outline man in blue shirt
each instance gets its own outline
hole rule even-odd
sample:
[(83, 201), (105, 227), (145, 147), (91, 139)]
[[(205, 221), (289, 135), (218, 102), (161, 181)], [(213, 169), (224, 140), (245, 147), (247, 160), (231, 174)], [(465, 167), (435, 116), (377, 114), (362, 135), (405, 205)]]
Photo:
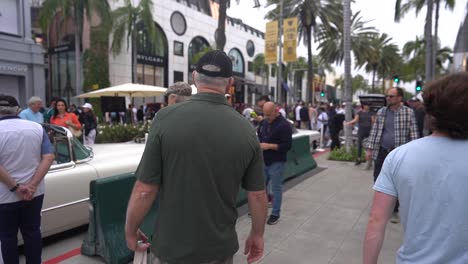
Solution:
[(397, 253), (396, 264), (409, 263), (440, 263), (463, 264), (468, 263), (468, 242), (467, 238), (468, 224), (468, 193), (466, 189), (468, 182), (467, 172), (468, 168), (467, 158), (468, 154), (468, 115), (464, 114), (468, 112), (468, 73), (457, 73), (429, 83), (423, 93), (424, 106), (431, 121), (432, 135), (404, 144), (389, 153), (374, 186), (375, 193), (364, 244), (364, 264), (376, 264), (384, 239), (386, 225), (397, 199), (400, 201), (401, 220), (404, 231), (403, 242)]
[(264, 119), (260, 124), (258, 131), (258, 135), (263, 154), (265, 166), (264, 169), (266, 180), (266, 186), (271, 180), (271, 192), (273, 193), (272, 210), (271, 214), (266, 224), (273, 225), (279, 222), (282, 199), (282, 184), (283, 174), (287, 159), (287, 153), (291, 147), (292, 143), (292, 130), (291, 126), (286, 119), (283, 118), (273, 102), (266, 102), (263, 107)]
[(22, 120), (23, 119), (35, 122), (40, 124), (44, 122), (43, 114), (39, 111), (42, 107), (42, 101), (40, 97), (34, 96), (29, 99), (28, 104), (28, 108), (20, 112), (19, 116)]

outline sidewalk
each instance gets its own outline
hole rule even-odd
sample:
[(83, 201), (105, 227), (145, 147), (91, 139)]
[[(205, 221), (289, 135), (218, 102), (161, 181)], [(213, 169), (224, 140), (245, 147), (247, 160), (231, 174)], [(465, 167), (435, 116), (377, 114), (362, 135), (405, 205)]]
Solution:
[[(276, 225), (272, 226), (267, 225), (265, 235), (265, 258), (259, 263), (266, 264), (358, 264), (362, 263), (362, 248), (373, 192), (371, 188), (373, 183), (372, 171), (364, 170), (364, 163), (359, 168), (350, 162), (336, 162), (327, 160), (328, 153), (316, 158), (318, 168), (287, 183), (283, 199), (282, 213), (280, 222)], [(79, 248), (86, 232), (73, 236), (44, 247), (43, 256), (46, 264), (85, 264), (102, 263), (102, 259), (95, 257), (90, 258), (79, 254)], [(401, 225), (388, 223), (386, 237), (378, 263), (395, 263), (396, 252), (401, 242), (402, 234)], [(250, 230), (251, 220), (245, 213), (239, 217), (237, 226), (240, 248), (234, 259), (235, 264), (246, 263), (246, 258), (243, 254), (245, 240)], [(246, 212), (246, 205), (239, 211)]]
[[(355, 264), (362, 263), (362, 247), (372, 199), (373, 192), (371, 188), (373, 183), (372, 171), (364, 170), (364, 164), (358, 167), (350, 162), (336, 162), (327, 160), (328, 153), (316, 158), (319, 167), (326, 169), (312, 176), (288, 190), (284, 193), (281, 220), (277, 225), (271, 226), (267, 225), (265, 233), (265, 258), (259, 263), (268, 264), (283, 264), (287, 263), (300, 264), (319, 264), (323, 263), (338, 264)], [(378, 263), (395, 263), (396, 252), (401, 243), (402, 233), (401, 225), (388, 223), (385, 240)], [(240, 247), (240, 251), (236, 254), (234, 263), (246, 263), (242, 252), (250, 227), (250, 219), (245, 215), (240, 217), (237, 225)]]

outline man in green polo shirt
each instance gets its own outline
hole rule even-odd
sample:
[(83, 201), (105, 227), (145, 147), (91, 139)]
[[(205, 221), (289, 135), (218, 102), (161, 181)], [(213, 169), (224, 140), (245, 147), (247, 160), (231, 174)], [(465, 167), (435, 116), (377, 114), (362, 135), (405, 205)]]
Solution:
[[(167, 107), (159, 111), (153, 123), (145, 150), (136, 174), (137, 179), (129, 202), (125, 229), (127, 245), (132, 251), (145, 251), (150, 245), (153, 263), (170, 264), (184, 263), (197, 264), (223, 264), (233, 263), (233, 256), (239, 248), (235, 225), (237, 217), (236, 201), (240, 186), (246, 189), (252, 220), (252, 228), (246, 243), (245, 252), (248, 264), (257, 261), (263, 256), (264, 242), (263, 237), (267, 211), (267, 203), (264, 182), (262, 152), (254, 130), (244, 118), (228, 105), (224, 96), (226, 89), (233, 84), (231, 59), (222, 51), (210, 51), (200, 59), (193, 74), (193, 79), (198, 89), (198, 94), (192, 96), (190, 100)], [(159, 199), (159, 206), (153, 238), (151, 245), (144, 234), (138, 229), (157, 195)]]

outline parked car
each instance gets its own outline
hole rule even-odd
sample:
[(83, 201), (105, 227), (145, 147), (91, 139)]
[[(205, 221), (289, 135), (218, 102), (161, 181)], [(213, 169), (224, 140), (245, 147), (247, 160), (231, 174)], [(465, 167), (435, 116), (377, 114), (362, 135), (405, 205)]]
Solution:
[[(44, 238), (88, 223), (89, 211), (89, 185), (92, 180), (129, 173), (136, 171), (138, 165), (144, 150), (145, 144), (132, 142), (93, 145), (92, 149), (83, 145), (65, 128), (48, 124), (44, 126), (54, 147), (56, 157), (54, 162), (45, 178), (46, 188), (42, 216), (41, 232)], [(293, 137), (309, 136), (311, 143), (318, 140), (319, 135), (317, 131), (297, 130)]]

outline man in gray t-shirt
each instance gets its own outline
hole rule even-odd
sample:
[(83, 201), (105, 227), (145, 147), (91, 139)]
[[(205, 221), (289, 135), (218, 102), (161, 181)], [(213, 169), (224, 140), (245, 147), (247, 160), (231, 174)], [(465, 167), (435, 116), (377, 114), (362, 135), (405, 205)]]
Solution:
[(368, 225), (364, 245), (364, 264), (377, 263), (379, 253), (383, 243), (386, 225), (397, 199), (400, 201), (400, 211), (404, 234), (403, 244), (398, 251), (396, 263), (468, 263), (468, 211), (465, 207), (468, 203), (468, 193), (466, 189), (468, 182), (468, 165), (466, 161), (468, 154), (468, 115), (459, 115), (468, 112), (468, 73), (462, 73), (448, 76), (429, 84), (424, 93), (424, 101), (427, 111), (433, 121), (432, 128), (434, 132), (431, 136), (416, 140), (395, 149), (387, 156), (380, 173), (374, 186), (375, 194)]

